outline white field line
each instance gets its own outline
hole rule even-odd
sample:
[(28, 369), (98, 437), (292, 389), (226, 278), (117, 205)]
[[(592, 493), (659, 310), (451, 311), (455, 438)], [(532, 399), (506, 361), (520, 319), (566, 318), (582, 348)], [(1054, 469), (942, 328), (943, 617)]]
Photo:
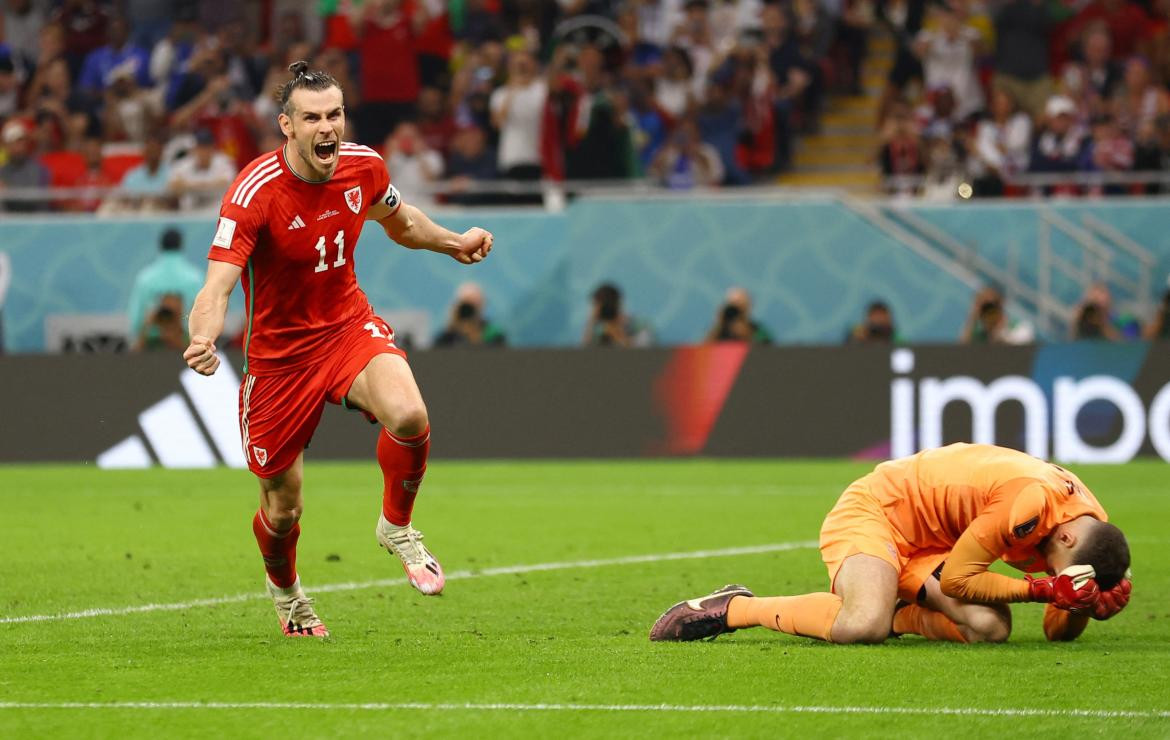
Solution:
[[(819, 547), (814, 540), (708, 550), (628, 556), (612, 558), (540, 563), (455, 571), (447, 574), (447, 581), (494, 576), (660, 562), (781, 552)], [(181, 611), (195, 608), (216, 606), (269, 598), (266, 593), (256, 592), (170, 603), (151, 603), (133, 606), (88, 609), (65, 613), (0, 617), (0, 624), (11, 624), (82, 619), (106, 616), (117, 616), (160, 611)], [(406, 578), (394, 578), (367, 581), (340, 583), (311, 586), (307, 589), (311, 594), (327, 593), (406, 585)]]
[(274, 702), (0, 702), (0, 709), (86, 709), (167, 710), (285, 710), (358, 711), (568, 712), (629, 713), (729, 713), (841, 715), (903, 715), (989, 717), (1033, 717), (1087, 719), (1170, 719), (1170, 710), (1125, 710), (1017, 708), (941, 707), (721, 705), (619, 704), (537, 703), (452, 703), (438, 702), (350, 703)]

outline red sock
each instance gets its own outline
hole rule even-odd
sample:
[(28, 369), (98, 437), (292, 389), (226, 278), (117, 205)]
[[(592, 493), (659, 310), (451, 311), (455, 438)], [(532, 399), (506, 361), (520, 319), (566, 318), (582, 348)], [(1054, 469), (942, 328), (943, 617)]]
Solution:
[(268, 576), (274, 585), (280, 588), (289, 588), (296, 582), (297, 576), (295, 567), (296, 557), (296, 546), (300, 532), (299, 523), (295, 523), (291, 529), (283, 533), (277, 533), (260, 508), (253, 519), (253, 531), (260, 549)]
[(415, 498), (425, 472), (429, 449), (430, 429), (429, 425), (422, 433), (412, 437), (398, 437), (385, 428), (380, 435), (377, 447), (377, 458), (384, 475), (383, 516), (391, 523), (397, 526), (404, 526), (410, 523)]

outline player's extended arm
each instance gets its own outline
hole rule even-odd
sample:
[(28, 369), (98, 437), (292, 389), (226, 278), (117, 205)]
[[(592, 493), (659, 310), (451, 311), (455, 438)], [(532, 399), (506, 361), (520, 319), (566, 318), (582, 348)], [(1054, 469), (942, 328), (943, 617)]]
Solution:
[(1029, 584), (1026, 580), (1018, 579), (988, 571), (989, 566), (999, 559), (997, 555), (986, 550), (970, 530), (961, 536), (948, 556), (940, 578), (941, 589), (945, 595), (968, 602), (987, 603), (1000, 603), (1023, 602), (1031, 600)]
[(214, 343), (222, 331), (231, 293), (242, 272), (242, 268), (230, 263), (212, 260), (209, 265), (205, 283), (195, 298), (189, 317), (189, 332), (192, 342), (183, 354), (188, 366), (204, 375), (212, 375), (220, 364)]
[(472, 264), (482, 261), (491, 250), (494, 238), (491, 233), (477, 226), (459, 235), (435, 223), (419, 209), (404, 202), (392, 212), (382, 215), (379, 210), (390, 211), (382, 202), (370, 208), (370, 218), (377, 220), (391, 239), (401, 245), (411, 249), (422, 249), (445, 254), (464, 264)]
[(1083, 566), (1073, 566), (1058, 575), (1045, 578), (1033, 578), (1029, 576), (1023, 580), (989, 572), (988, 567), (998, 559), (997, 555), (985, 549), (970, 527), (959, 539), (949, 555), (940, 577), (940, 587), (944, 594), (967, 602), (986, 603), (1036, 602), (1050, 603), (1059, 608), (1078, 612), (1093, 609), (1098, 599), (1099, 590), (1092, 576), (1092, 568), (1086, 565), (1088, 572), (1080, 572)]

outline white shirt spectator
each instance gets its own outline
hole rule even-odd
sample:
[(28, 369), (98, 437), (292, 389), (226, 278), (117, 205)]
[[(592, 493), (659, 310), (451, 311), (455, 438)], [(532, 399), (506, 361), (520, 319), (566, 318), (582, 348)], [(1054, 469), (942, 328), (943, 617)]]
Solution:
[(1026, 113), (1017, 112), (1002, 125), (991, 119), (980, 121), (976, 131), (975, 154), (970, 166), (971, 174), (977, 177), (987, 174), (989, 170), (993, 170), (999, 174), (1007, 176), (1027, 170), (1030, 156), (1030, 147), (1032, 135), (1032, 125), (1030, 117)]
[(984, 108), (984, 96), (975, 71), (975, 45), (980, 38), (978, 31), (968, 26), (961, 26), (953, 39), (940, 30), (922, 30), (918, 36), (918, 42), (925, 47), (922, 60), (927, 90), (944, 86), (951, 88), (956, 103), (956, 115), (961, 119)]
[(193, 151), (172, 165), (167, 186), (172, 189), (180, 188), (179, 206), (182, 211), (213, 209), (218, 207), (224, 191), (236, 175), (236, 168), (230, 157), (219, 151), (213, 153), (206, 168), (199, 167), (197, 154)]
[(423, 149), (415, 153), (408, 155), (398, 151), (392, 153), (386, 160), (388, 170), (395, 185), (406, 201), (416, 206), (426, 206), (434, 203), (432, 189), (434, 183), (443, 175), (443, 159), (439, 153), (430, 149)]
[(537, 79), (522, 87), (506, 86), (496, 89), (490, 99), (490, 109), (497, 114), (506, 107), (506, 116), (499, 131), (498, 164), (501, 173), (506, 174), (508, 169), (519, 166), (541, 166), (540, 145), (543, 113), (547, 94), (547, 85), (543, 79)]

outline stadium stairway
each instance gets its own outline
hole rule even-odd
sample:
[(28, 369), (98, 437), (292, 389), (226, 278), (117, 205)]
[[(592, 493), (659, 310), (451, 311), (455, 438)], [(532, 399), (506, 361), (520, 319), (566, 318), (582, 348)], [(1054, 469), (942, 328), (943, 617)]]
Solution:
[(856, 194), (875, 194), (879, 192), (880, 179), (875, 160), (878, 143), (876, 125), (878, 104), (893, 62), (895, 49), (893, 39), (887, 33), (875, 32), (870, 36), (868, 54), (863, 65), (863, 93), (859, 95), (830, 95), (822, 114), (820, 131), (801, 137), (796, 141), (792, 169), (779, 177), (779, 184), (789, 186), (824, 187), (840, 188)]

